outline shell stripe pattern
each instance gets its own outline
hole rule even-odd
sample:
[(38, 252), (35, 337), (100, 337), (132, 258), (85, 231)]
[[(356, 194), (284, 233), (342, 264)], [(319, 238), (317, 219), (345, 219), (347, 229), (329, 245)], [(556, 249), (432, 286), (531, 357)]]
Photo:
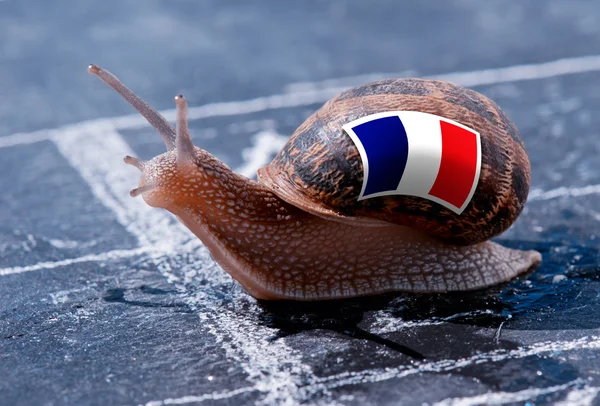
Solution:
[(458, 214), (462, 213), (473, 197), (480, 176), (481, 162), (481, 150), (480, 133), (454, 121), (432, 114), (415, 111), (392, 111), (373, 114), (353, 121), (343, 125), (343, 129), (351, 138), (359, 151), (363, 164), (364, 175), (362, 189), (357, 200), (389, 195), (408, 195), (420, 197), (436, 202)]

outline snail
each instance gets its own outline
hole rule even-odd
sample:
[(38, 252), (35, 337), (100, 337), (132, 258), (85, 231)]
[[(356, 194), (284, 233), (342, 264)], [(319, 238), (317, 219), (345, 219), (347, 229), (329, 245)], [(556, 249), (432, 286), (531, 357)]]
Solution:
[[(440, 292), (474, 290), (505, 282), (539, 265), (542, 257), (538, 252), (511, 249), (489, 240), (511, 226), (522, 210), (528, 195), (530, 179), (530, 163), (522, 140), (514, 124), (496, 104), (481, 94), (444, 81), (419, 79), (387, 79), (347, 90), (327, 102), (298, 128), (270, 164), (258, 171), (258, 181), (238, 174), (205, 150), (193, 145), (188, 131), (186, 99), (180, 95), (175, 97), (177, 116), (175, 129), (156, 111), (119, 81), (117, 77), (94, 64), (87, 69), (119, 93), (159, 132), (168, 151), (147, 161), (128, 156), (123, 160), (141, 171), (139, 186), (130, 192), (133, 197), (141, 195), (148, 205), (168, 210), (204, 243), (220, 266), (257, 299), (321, 300), (380, 294), (394, 291), (417, 292)], [(465, 207), (452, 209), (427, 197), (396, 194), (363, 197), (366, 163), (359, 146), (344, 127), (350, 123), (375, 114), (397, 111), (434, 116), (477, 133), (479, 158), (475, 183)], [(455, 190), (450, 178), (449, 191)]]

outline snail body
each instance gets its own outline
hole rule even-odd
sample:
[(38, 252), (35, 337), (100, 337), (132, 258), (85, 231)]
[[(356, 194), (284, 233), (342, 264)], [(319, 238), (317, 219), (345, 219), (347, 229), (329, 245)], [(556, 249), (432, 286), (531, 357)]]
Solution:
[[(302, 124), (270, 164), (258, 171), (258, 181), (253, 181), (234, 172), (212, 155), (192, 144), (187, 127), (187, 104), (182, 96), (176, 96), (177, 123), (176, 130), (159, 114), (123, 85), (109, 72), (92, 65), (87, 69), (116, 90), (139, 111), (162, 136), (169, 151), (148, 161), (126, 156), (125, 161), (143, 171), (139, 186), (131, 196), (141, 195), (149, 205), (169, 210), (205, 244), (219, 264), (253, 296), (260, 299), (320, 300), (369, 295), (392, 291), (440, 292), (478, 289), (509, 280), (539, 264), (542, 258), (538, 252), (510, 249), (488, 240), (504, 231), (516, 220), (526, 202), (530, 178), (530, 165), (523, 143), (514, 124), (493, 102), (478, 93), (446, 82), (420, 79), (390, 79), (350, 89), (329, 101)], [(365, 180), (365, 166), (358, 147), (343, 128), (349, 122), (375, 114), (390, 111), (420, 112), (438, 116), (472, 129), (479, 134), (481, 159), (476, 186), (460, 213), (421, 196), (393, 195), (359, 199)]]

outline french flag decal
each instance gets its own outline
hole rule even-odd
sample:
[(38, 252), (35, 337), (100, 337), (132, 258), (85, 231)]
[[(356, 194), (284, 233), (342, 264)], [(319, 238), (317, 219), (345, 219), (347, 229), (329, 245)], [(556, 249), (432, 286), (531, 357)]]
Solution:
[(449, 119), (427, 113), (412, 111), (394, 111), (374, 114), (345, 124), (343, 128), (353, 141), (360, 153), (364, 169), (364, 180), (358, 200), (387, 195), (409, 195), (425, 198), (438, 203), (460, 215), (474, 196), (480, 174), (481, 160), (480, 134), (472, 129)]

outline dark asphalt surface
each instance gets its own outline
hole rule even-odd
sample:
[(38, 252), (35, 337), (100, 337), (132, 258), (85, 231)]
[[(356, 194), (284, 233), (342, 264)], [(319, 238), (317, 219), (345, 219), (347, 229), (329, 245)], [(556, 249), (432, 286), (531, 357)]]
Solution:
[[(230, 2), (206, 1), (28, 1), (0, 0), (0, 380), (0, 405), (208, 404), (447, 405), (504, 404), (600, 404), (600, 151), (600, 8), (596, 1), (378, 1)], [(506, 285), (468, 294), (387, 296), (318, 304), (257, 303), (219, 269), (204, 249), (170, 217), (126, 195), (137, 184), (138, 175), (120, 162), (126, 152), (148, 159), (164, 150), (158, 135), (134, 119), (111, 119), (132, 114), (132, 109), (85, 70), (93, 62), (111, 70), (157, 109), (172, 109), (174, 94), (184, 93), (192, 106), (221, 103), (193, 110), (194, 142), (247, 174), (265, 162), (305, 118), (327, 100), (328, 89), (360, 84), (370, 75), (442, 76), (454, 72), (471, 72), (451, 77), (493, 98), (517, 123), (530, 153), (533, 179), (529, 203), (516, 224), (497, 240), (506, 245), (541, 250), (545, 261), (538, 270)], [(516, 66), (504, 79), (489, 79), (482, 70)], [(562, 68), (543, 74), (544, 63), (567, 58)], [(278, 98), (243, 101), (280, 94)]]

